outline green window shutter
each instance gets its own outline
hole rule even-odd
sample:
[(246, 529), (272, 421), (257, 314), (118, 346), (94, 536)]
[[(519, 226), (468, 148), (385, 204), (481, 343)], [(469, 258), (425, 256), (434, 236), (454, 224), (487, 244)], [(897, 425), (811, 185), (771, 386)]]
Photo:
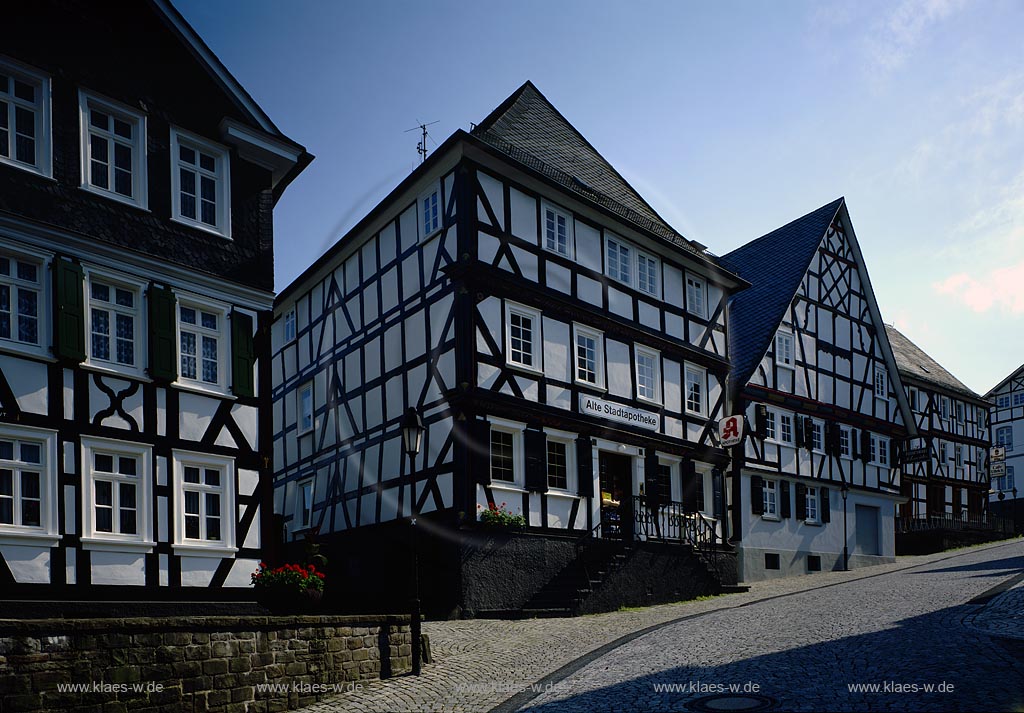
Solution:
[(807, 485), (800, 483), (796, 483), (796, 518), (801, 521), (807, 519)]
[(792, 517), (791, 502), (791, 489), (789, 481), (783, 480), (779, 482), (779, 514), (783, 519)]
[(60, 359), (78, 363), (85, 361), (85, 317), (84, 294), (84, 274), (80, 265), (58, 257), (53, 260), (55, 278), (54, 283), (55, 298), (54, 353)]
[(576, 440), (576, 447), (578, 478), (577, 488), (580, 496), (589, 498), (594, 496), (593, 454), (591, 440), (589, 436), (579, 436)]
[(252, 317), (233, 309), (231, 317), (232, 343), (232, 391), (236, 396), (249, 397), (255, 396), (255, 352), (253, 334), (253, 322)]
[(547, 479), (546, 437), (543, 431), (537, 429), (529, 428), (524, 431), (525, 471), (525, 486), (527, 490), (534, 492), (546, 492), (548, 488)]
[(470, 453), (469, 461), (475, 482), (484, 485), (491, 484), (490, 469), (490, 423), (484, 420), (477, 420), (470, 421), (468, 431), (468, 441), (467, 445)]
[(750, 477), (750, 483), (751, 513), (757, 515), (764, 515), (763, 486), (763, 479), (759, 476), (754, 475)]
[(819, 490), (819, 518), (821, 523), (829, 523), (831, 514), (830, 503), (830, 492), (828, 488), (822, 487)]
[(177, 361), (176, 299), (172, 289), (151, 284), (147, 292), (149, 319), (149, 375), (155, 380), (169, 382), (174, 381), (178, 378)]

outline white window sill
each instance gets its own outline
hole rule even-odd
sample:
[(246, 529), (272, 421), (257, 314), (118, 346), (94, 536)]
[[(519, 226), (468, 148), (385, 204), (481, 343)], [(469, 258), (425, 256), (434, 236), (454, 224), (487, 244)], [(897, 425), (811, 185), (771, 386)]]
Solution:
[(205, 386), (198, 383), (187, 382), (179, 380), (172, 383), (172, 385), (180, 390), (218, 398), (235, 400), (237, 397), (228, 390), (217, 387), (209, 386)]
[(803, 521), (805, 525), (817, 527), (823, 525), (820, 521), (816, 519), (807, 519)]
[(490, 486), (493, 489), (498, 489), (510, 492), (523, 493), (529, 492), (525, 488), (517, 483), (496, 480), (492, 479)]
[(516, 362), (507, 361), (505, 365), (514, 370), (523, 372), (532, 376), (543, 376), (544, 373), (542, 368), (524, 365)]
[(120, 378), (130, 379), (147, 383), (151, 383), (152, 379), (147, 376), (142, 369), (138, 368), (101, 363), (92, 362), (88, 360), (81, 365), (84, 369), (102, 374)]
[(43, 547), (52, 547), (57, 546), (60, 541), (60, 535), (37, 531), (20, 531), (16, 529), (4, 529), (0, 531), (0, 544)]
[(173, 549), (176, 554), (183, 556), (221, 558), (235, 554), (239, 549), (235, 547), (228, 547), (217, 544), (210, 545), (196, 544), (182, 544), (178, 543), (173, 545)]
[(13, 354), (19, 356), (23, 356), (30, 357), (53, 363), (57, 361), (48, 351), (45, 347), (23, 343), (12, 340), (4, 339), (0, 341), (0, 352)]
[(549, 487), (547, 493), (548, 495), (560, 497), (568, 499), (580, 499), (581, 496), (571, 490), (567, 489), (555, 488)]
[(113, 191), (99, 188), (86, 183), (80, 186), (81, 189), (92, 194), (133, 207), (148, 213), (149, 211), (148, 206), (141, 201), (126, 197)]
[(590, 382), (582, 381), (576, 378), (573, 383), (578, 386), (593, 391), (603, 394), (608, 394), (608, 388)]
[(638, 402), (654, 406), (661, 407), (663, 403), (659, 400), (641, 396), (637, 395), (636, 399)]
[(763, 514), (760, 516), (762, 520), (773, 522), (781, 522), (781, 518), (777, 515)]
[(134, 539), (122, 539), (91, 537), (82, 536), (81, 541), (84, 549), (88, 550), (113, 552), (130, 551), (151, 552), (155, 546), (155, 542), (151, 541), (145, 541)]
[(795, 365), (793, 364), (786, 364), (778, 362), (775, 362), (775, 365), (779, 368), (781, 368), (795, 371)]
[[(565, 258), (569, 260), (574, 260), (574, 258), (566, 253), (563, 253), (555, 249), (550, 248), (545, 245), (543, 248), (544, 251)], [(545, 242), (547, 241), (542, 235), (541, 240)]]
[(198, 221), (193, 221), (187, 218), (176, 215), (171, 218), (171, 221), (184, 226), (190, 228), (227, 240), (232, 240), (231, 236), (229, 231), (223, 231), (217, 228)]
[(439, 227), (426, 235), (419, 238), (418, 242), (421, 246), (429, 242), (434, 238), (441, 234), (443, 228)]

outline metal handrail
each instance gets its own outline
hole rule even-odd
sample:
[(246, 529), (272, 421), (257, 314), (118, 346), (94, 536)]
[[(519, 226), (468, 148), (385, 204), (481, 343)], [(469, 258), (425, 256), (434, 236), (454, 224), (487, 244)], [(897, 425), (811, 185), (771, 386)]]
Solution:
[(687, 510), (682, 503), (669, 501), (650, 505), (644, 496), (633, 496), (634, 530), (636, 537), (642, 535), (649, 540), (676, 541), (690, 545), (694, 551), (710, 569), (712, 574), (721, 585), (722, 579), (717, 530), (714, 521), (708, 522), (701, 513)]
[(991, 531), (1003, 534), (1012, 534), (1014, 530), (1013, 521), (1008, 518), (989, 515), (955, 515), (947, 513), (922, 516), (899, 517), (896, 521), (896, 532), (900, 534), (942, 529), (951, 530), (968, 530)]

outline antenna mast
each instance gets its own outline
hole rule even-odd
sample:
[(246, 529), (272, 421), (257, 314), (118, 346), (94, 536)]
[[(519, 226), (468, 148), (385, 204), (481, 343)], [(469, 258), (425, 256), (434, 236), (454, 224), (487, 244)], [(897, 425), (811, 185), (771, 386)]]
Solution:
[(427, 143), (428, 132), (426, 127), (439, 123), (439, 120), (426, 123), (422, 123), (417, 126), (407, 130), (404, 132), (407, 133), (413, 131), (420, 130), (423, 136), (417, 146), (417, 153), (419, 153), (421, 157), (421, 163), (425, 161), (428, 152)]

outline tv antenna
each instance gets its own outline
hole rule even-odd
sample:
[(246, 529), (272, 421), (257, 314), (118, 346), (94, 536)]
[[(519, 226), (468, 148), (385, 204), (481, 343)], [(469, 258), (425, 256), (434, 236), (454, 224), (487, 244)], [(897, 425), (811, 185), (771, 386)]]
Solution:
[(417, 126), (407, 130), (404, 132), (407, 133), (413, 131), (420, 130), (423, 136), (417, 146), (417, 151), (421, 157), (421, 163), (425, 161), (428, 152), (427, 145), (427, 140), (428, 134), (427, 127), (439, 123), (439, 120), (426, 123), (422, 123)]

